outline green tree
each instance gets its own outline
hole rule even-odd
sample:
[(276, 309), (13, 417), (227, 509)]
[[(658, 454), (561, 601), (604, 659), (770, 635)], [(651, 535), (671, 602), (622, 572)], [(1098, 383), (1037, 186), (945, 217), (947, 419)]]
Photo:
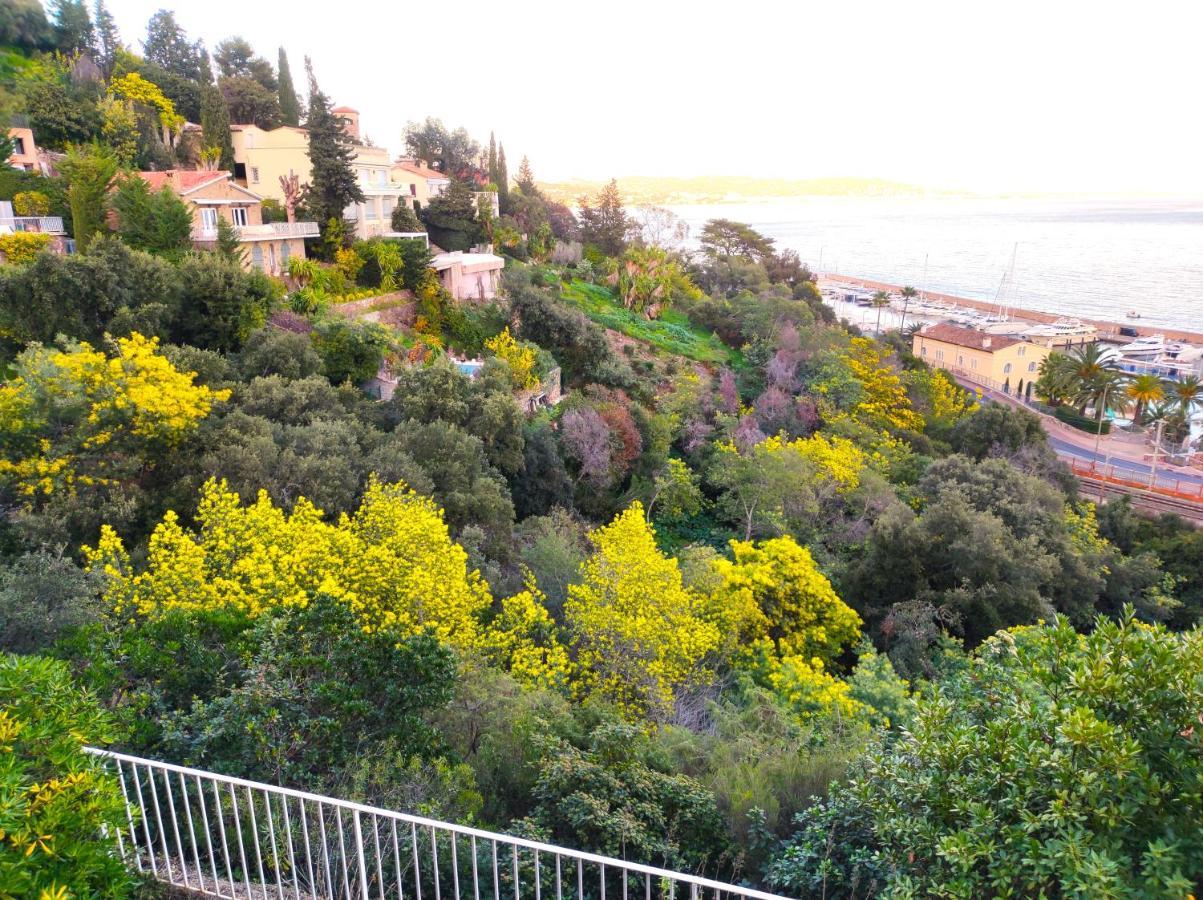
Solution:
[(256, 55), (250, 43), (243, 38), (235, 36), (220, 42), (215, 48), (213, 57), (222, 78), (244, 77), (253, 79), (267, 91), (275, 92), (279, 86), (270, 64), (264, 59)]
[(53, 33), (45, 14), (45, 10), (40, 0), (13, 0), (0, 7), (0, 45), (9, 45), (28, 50), (40, 50), (49, 48), (53, 41)]
[(111, 74), (115, 63), (118, 52), (124, 49), (113, 16), (109, 11), (104, 0), (95, 0), (93, 11), (93, 18), (95, 30), (95, 46), (98, 63), (106, 74)]
[(359, 323), (336, 318), (318, 325), (313, 334), (314, 345), (322, 359), (324, 374), (335, 386), (349, 380), (354, 384), (361, 384), (376, 375), (379, 370), (389, 343), (388, 333), (381, 327), (371, 323)]
[(1138, 426), (1144, 422), (1146, 412), (1150, 406), (1156, 404), (1165, 397), (1166, 391), (1165, 385), (1159, 376), (1152, 374), (1141, 374), (1133, 377), (1123, 388), (1125, 396), (1134, 403), (1133, 420)]
[(173, 12), (161, 9), (152, 15), (148, 23), (146, 39), (143, 46), (146, 60), (182, 78), (206, 85), (212, 81), (208, 57), (201, 42), (189, 43), (186, 33), (177, 22)]
[(210, 85), (206, 85), (202, 88), (201, 99), (201, 124), (206, 148), (211, 154), (213, 150), (218, 150), (218, 167), (223, 170), (233, 172), (235, 165), (231, 131), (231, 114), (224, 95), (219, 89)]
[(504, 148), (502, 144), (498, 146), (497, 177), (494, 182), (497, 186), (499, 194), (499, 204), (502, 214), (509, 214), (509, 202), (510, 192), (509, 179)]
[(425, 227), (411, 206), (400, 202), (393, 210), (390, 224), (393, 231), (403, 233), (411, 233), (425, 231)]
[(277, 96), (274, 90), (267, 89), (259, 80), (248, 76), (239, 75), (220, 78), (218, 88), (228, 108), (231, 121), (240, 124), (253, 124), (266, 130), (274, 129), (281, 124), (281, 113)]
[(616, 181), (612, 179), (599, 193), (593, 202), (583, 197), (579, 200), (581, 233), (583, 241), (596, 247), (606, 256), (617, 257), (621, 255), (626, 246), (630, 225)]
[[(1066, 621), (999, 634), (981, 647), (974, 664), (918, 700), (910, 727), (898, 740), (874, 747), (859, 765), (841, 801), (863, 825), (849, 832), (829, 828), (827, 839), (845, 854), (867, 849), (892, 881), (893, 893), (913, 896), (1010, 894), (1020, 896), (1188, 896), (1203, 886), (1203, 835), (1196, 826), (1203, 813), (1203, 757), (1198, 709), (1203, 705), (1203, 632), (1174, 633), (1135, 621), (1130, 611), (1121, 621), (1098, 620), (1087, 635), (1078, 635)], [(773, 868), (773, 882), (779, 887), (803, 892), (807, 875), (786, 846)]]
[(110, 150), (98, 145), (73, 147), (57, 167), (68, 184), (68, 200), (70, 205), (75, 239), (80, 249), (85, 249), (92, 239), (104, 229), (104, 211), (109, 189), (118, 168), (117, 160)]
[(883, 290), (879, 290), (874, 293), (872, 297), (872, 306), (877, 310), (877, 314), (875, 328), (875, 334), (880, 336), (881, 332), (880, 324), (882, 308), (888, 307), (890, 300), (889, 293)]
[(495, 185), (499, 185), (500, 172), (498, 164), (497, 146), (494, 133), (491, 130), (490, 134), (487, 161), (487, 172), (489, 181)]
[(307, 202), (322, 226), (324, 235), (330, 231), (329, 220), (342, 221), (345, 209), (352, 203), (364, 201), (364, 197), (352, 166), (354, 155), (351, 140), (337, 118), (333, 115), (331, 102), (318, 86), (311, 62), (307, 56), (306, 66), (309, 82), (309, 104), (306, 124), (309, 134), (309, 152), (312, 165), (312, 178)]
[(119, 180), (109, 202), (117, 218), (117, 229), (123, 240), (133, 248), (153, 253), (178, 253), (191, 246), (192, 213), (187, 205), (166, 185), (153, 193), (146, 181), (137, 175), (129, 175)]
[(299, 126), (300, 116), (300, 106), (295, 89), (287, 57), (284, 48), (280, 46), (278, 56), (278, 101), (283, 125), (294, 126)]
[(237, 349), (251, 332), (262, 326), (279, 293), (277, 286), (263, 272), (245, 272), (236, 260), (217, 253), (191, 253), (186, 255), (178, 267), (180, 315), (173, 326), (173, 337), (177, 342), (190, 344), (205, 349), (228, 351)]
[(54, 38), (57, 49), (68, 55), (81, 52), (94, 52), (95, 33), (92, 21), (83, 0), (50, 0)]
[(133, 879), (121, 858), (112, 837), (127, 827), (126, 809), (116, 780), (99, 759), (83, 753), (82, 745), (110, 742), (114, 737), (111, 722), (94, 699), (72, 683), (67, 667), (61, 662), (42, 658), (0, 655), (0, 749), (6, 762), (0, 774), (0, 815), (4, 822), (5, 839), (0, 845), (0, 883), (12, 897), (124, 896), (133, 889)]
[(467, 250), (482, 238), (475, 199), (468, 183), (454, 178), (449, 188), (429, 202), (420, 215), (434, 243), (447, 251)]

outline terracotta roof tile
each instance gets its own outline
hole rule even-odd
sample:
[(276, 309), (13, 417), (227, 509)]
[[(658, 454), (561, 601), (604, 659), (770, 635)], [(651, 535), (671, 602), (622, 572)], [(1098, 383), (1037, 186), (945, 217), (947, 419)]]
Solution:
[(924, 327), (917, 335), (922, 338), (979, 350), (992, 352), (1025, 342), (1013, 337), (987, 334), (973, 329), (965, 328), (948, 323), (941, 323)]
[(171, 187), (178, 194), (186, 193), (208, 183), (227, 180), (231, 177), (231, 173), (223, 170), (214, 171), (186, 170), (173, 169), (162, 171), (146, 171), (136, 173), (155, 191), (166, 185)]
[(449, 179), (446, 174), (410, 160), (401, 159), (394, 162), (393, 168), (399, 168), (403, 170), (427, 179)]

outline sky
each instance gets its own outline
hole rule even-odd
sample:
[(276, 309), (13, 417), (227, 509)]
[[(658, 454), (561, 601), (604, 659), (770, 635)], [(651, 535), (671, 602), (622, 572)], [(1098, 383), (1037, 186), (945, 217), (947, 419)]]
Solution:
[(399, 154), (405, 122), (434, 116), (487, 142), (491, 130), (503, 141), (512, 174), (525, 153), (539, 180), (598, 179), (628, 175), (751, 175), (792, 178), (879, 177), (935, 188), (989, 191), (1203, 194), (1203, 116), (1199, 115), (1200, 61), (1196, 38), (1203, 32), (1203, 2), (1049, 0), (959, 0), (952, 2), (843, 0), (721, 3), (612, 0), (602, 3), (457, 0), (456, 4), (294, 0), (106, 0), (128, 45), (140, 52), (147, 19), (160, 6), (174, 10), (181, 25), (210, 48), (233, 33), (243, 36), (274, 64), (278, 46), (285, 46), (298, 87), (303, 85), (303, 56), (312, 56), (319, 84), (336, 102), (360, 109), (362, 130), (376, 142)]

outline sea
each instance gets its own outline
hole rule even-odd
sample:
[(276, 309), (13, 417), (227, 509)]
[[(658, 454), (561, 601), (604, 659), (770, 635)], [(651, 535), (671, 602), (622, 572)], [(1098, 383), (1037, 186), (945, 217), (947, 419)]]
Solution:
[[(839, 198), (818, 197), (774, 201), (671, 206), (688, 225), (695, 240), (706, 220), (719, 217), (745, 222), (776, 241), (778, 248), (793, 248), (814, 271), (861, 277), (990, 302), (1002, 295), (1014, 307), (1064, 315), (1203, 332), (1203, 200), (903, 198)], [(1014, 276), (1007, 290), (1003, 280), (1014, 258)]]

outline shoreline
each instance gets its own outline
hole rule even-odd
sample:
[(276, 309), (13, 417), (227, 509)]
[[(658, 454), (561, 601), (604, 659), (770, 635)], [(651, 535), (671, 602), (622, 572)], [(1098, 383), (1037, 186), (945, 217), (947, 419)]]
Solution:
[[(1009, 307), (1012, 317), (1039, 323), (1052, 323), (1061, 319), (1071, 318), (1093, 326), (1098, 329), (1098, 339), (1128, 343), (1133, 337), (1119, 333), (1120, 327), (1134, 330), (1138, 336), (1162, 335), (1168, 340), (1178, 340), (1203, 345), (1203, 332), (1142, 325), (1137, 321), (1120, 323), (1063, 314), (1056, 314), (1025, 308)], [(870, 290), (899, 291), (903, 285), (878, 281), (857, 276), (834, 273), (825, 273), (818, 276), (818, 284), (847, 284)], [(920, 291), (928, 300), (936, 300), (987, 312), (997, 310), (997, 304), (938, 292)]]

